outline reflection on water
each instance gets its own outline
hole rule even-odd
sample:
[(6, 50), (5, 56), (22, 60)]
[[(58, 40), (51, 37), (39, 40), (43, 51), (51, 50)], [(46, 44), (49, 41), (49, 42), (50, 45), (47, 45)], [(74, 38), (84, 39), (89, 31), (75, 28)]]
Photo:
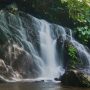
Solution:
[(90, 90), (89, 88), (81, 88), (67, 87), (61, 87), (60, 84), (58, 84), (47, 82), (49, 83), (41, 82), (32, 83), (26, 82), (22, 82), (24, 83), (15, 83), (1, 84), (0, 86), (0, 90)]

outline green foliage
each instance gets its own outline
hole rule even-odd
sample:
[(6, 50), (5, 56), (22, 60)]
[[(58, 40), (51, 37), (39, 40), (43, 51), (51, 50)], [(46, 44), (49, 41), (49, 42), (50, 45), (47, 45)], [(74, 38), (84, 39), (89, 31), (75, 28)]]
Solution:
[(77, 49), (72, 45), (68, 45), (68, 54), (70, 59), (69, 64), (69, 68), (75, 68), (78, 63), (77, 53)]
[(74, 23), (78, 22), (78, 24), (76, 28), (75, 29), (76, 32), (79, 39), (83, 44), (87, 44), (89, 42), (90, 38), (90, 0), (59, 0), (63, 3), (66, 3), (67, 5), (68, 10), (69, 14), (69, 16), (76, 22)]
[(83, 44), (87, 44), (89, 42), (90, 38), (90, 28), (87, 26), (83, 26), (85, 27), (77, 27), (76, 30), (78, 34), (78, 37)]
[(85, 22), (90, 22), (90, 0), (60, 0), (64, 3), (67, 3), (67, 9), (68, 7), (70, 17), (72, 17), (74, 19), (79, 21), (80, 22), (87, 23)]

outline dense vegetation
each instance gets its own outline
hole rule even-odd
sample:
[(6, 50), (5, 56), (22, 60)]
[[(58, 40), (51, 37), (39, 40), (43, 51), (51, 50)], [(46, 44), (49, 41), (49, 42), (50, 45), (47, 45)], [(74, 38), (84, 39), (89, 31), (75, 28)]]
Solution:
[(75, 32), (76, 32), (80, 41), (84, 44), (88, 44), (90, 39), (90, 0), (60, 0), (63, 2), (61, 3), (66, 3), (67, 5), (67, 7), (69, 11), (69, 16), (76, 21), (78, 21), (78, 24), (76, 28), (75, 27)]

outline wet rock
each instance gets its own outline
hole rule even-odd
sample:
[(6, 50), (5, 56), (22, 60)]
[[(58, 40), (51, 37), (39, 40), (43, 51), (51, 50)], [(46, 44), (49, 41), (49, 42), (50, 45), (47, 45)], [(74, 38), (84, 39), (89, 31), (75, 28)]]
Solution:
[(60, 81), (60, 78), (56, 78), (53, 80), (57, 81)]
[(5, 79), (9, 79), (12, 80), (14, 78), (21, 78), (21, 75), (17, 72), (15, 72), (11, 66), (5, 64), (4, 60), (0, 59), (0, 82), (6, 82)]
[(4, 77), (7, 72), (8, 74), (8, 69), (4, 61), (5, 60), (0, 59), (0, 83), (4, 83), (7, 82), (5, 78)]
[(18, 71), (14, 71), (12, 67), (11, 66), (7, 66), (8, 70), (9, 71), (5, 74), (3, 75), (8, 79), (13, 80), (14, 78), (17, 79), (22, 79), (22, 77)]
[(90, 87), (90, 82), (86, 76), (84, 76), (86, 75), (81, 72), (76, 70), (69, 70), (67, 71), (66, 71), (60, 79), (62, 84), (62, 85), (71, 86), (84, 87)]
[(0, 74), (3, 74), (8, 72), (8, 69), (6, 65), (2, 59), (0, 59)]
[(0, 77), (0, 83), (6, 83), (8, 81), (6, 79), (1, 76)]

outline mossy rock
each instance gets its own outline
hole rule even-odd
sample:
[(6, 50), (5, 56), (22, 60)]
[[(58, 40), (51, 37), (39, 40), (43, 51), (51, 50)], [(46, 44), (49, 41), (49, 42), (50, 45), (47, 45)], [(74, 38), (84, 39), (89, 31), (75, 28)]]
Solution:
[(87, 77), (84, 76), (86, 75), (81, 72), (76, 70), (69, 70), (65, 72), (61, 78), (61, 81), (62, 85), (71, 86), (84, 87), (90, 87), (90, 82)]

